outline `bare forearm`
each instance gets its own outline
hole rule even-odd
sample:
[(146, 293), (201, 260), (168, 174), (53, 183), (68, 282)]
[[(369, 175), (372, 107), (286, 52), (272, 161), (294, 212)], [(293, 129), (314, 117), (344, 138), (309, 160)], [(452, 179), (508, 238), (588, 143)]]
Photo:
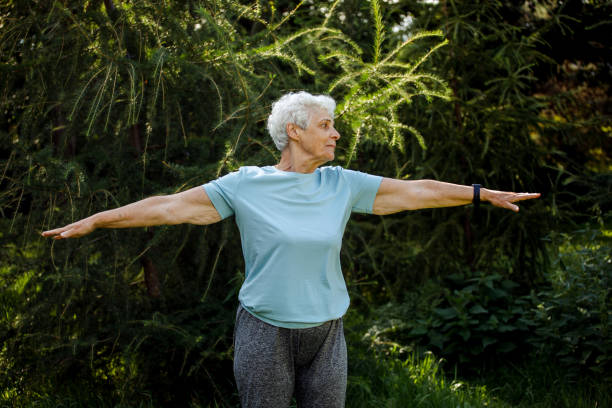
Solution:
[[(474, 187), (431, 180), (401, 180), (384, 178), (379, 188), (374, 204), (373, 213), (381, 215), (407, 210), (458, 206), (471, 203), (474, 198)], [(480, 188), (480, 201), (487, 201), (496, 206), (516, 211), (520, 208), (514, 202), (540, 197), (539, 193), (519, 193), (499, 191)]]
[(88, 234), (99, 228), (121, 228), (138, 227), (169, 224), (167, 215), (165, 214), (171, 212), (167, 210), (167, 196), (157, 196), (148, 198), (128, 205), (111, 210), (101, 212), (62, 227), (42, 232), (43, 236), (56, 239), (71, 238), (77, 238)]
[[(432, 208), (458, 206), (471, 203), (473, 199), (473, 187), (432, 180), (417, 180), (413, 182), (417, 186), (421, 200), (416, 200), (417, 208)], [(485, 192), (481, 189), (481, 196)]]
[(220, 221), (221, 218), (204, 190), (201, 186), (170, 195), (152, 197), (108, 211), (104, 211), (62, 227), (42, 232), (43, 236), (56, 239), (71, 238), (77, 238), (88, 234), (98, 228), (120, 228), (141, 227), (159, 225), (171, 225), (183, 223), (190, 223), (200, 225), (206, 225)]
[(89, 217), (95, 228), (120, 228), (141, 227), (173, 224), (172, 220), (168, 213), (166, 204), (168, 200), (168, 196), (154, 196), (118, 208), (97, 213)]
[(394, 213), (400, 211), (454, 206), (463, 205), (471, 202), (473, 195), (473, 190), (471, 186), (465, 186), (431, 180), (411, 180), (409, 181), (385, 178), (382, 182), (374, 204), (374, 213), (381, 215)]

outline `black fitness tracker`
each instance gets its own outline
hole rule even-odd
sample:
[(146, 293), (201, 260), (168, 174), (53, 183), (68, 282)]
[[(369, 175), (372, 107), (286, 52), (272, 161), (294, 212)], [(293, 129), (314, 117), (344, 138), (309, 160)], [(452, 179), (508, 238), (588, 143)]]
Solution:
[(473, 184), (473, 198), (474, 212), (476, 215), (479, 209), (480, 199), (480, 193), (481, 185), (479, 184)]

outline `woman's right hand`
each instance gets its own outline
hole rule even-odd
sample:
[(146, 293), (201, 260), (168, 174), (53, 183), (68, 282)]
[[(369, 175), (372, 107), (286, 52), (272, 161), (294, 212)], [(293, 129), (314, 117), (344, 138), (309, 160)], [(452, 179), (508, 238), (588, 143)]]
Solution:
[(42, 232), (42, 236), (47, 237), (51, 237), (56, 240), (68, 238), (76, 238), (81, 237), (90, 233), (94, 231), (96, 227), (92, 217), (89, 217), (59, 228)]

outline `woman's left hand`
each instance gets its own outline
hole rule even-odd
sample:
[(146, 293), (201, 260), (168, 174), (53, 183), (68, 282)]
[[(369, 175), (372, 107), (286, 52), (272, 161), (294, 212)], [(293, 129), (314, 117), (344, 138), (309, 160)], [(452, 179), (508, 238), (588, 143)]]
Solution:
[(518, 205), (514, 204), (515, 202), (532, 199), (540, 197), (540, 193), (520, 193), (499, 191), (482, 188), (480, 194), (481, 201), (488, 201), (493, 205), (499, 207), (508, 209), (516, 212), (520, 211)]

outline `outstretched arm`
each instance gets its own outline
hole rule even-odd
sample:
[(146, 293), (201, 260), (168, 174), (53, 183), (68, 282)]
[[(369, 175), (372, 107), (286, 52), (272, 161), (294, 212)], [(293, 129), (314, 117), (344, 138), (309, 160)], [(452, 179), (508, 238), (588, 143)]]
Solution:
[[(473, 187), (430, 180), (402, 180), (383, 178), (374, 202), (373, 213), (380, 215), (390, 214), (406, 210), (458, 206), (471, 203), (473, 199)], [(487, 201), (496, 206), (518, 212), (520, 208), (514, 203), (519, 201), (538, 198), (540, 193), (519, 193), (499, 191), (481, 188), (480, 193), (480, 201)]]
[(81, 237), (90, 233), (99, 228), (119, 228), (142, 227), (160, 225), (171, 225), (183, 223), (188, 223), (202, 225), (210, 224), (220, 221), (221, 217), (213, 205), (204, 189), (200, 186), (186, 191), (170, 195), (150, 197), (112, 210), (100, 212), (71, 224), (55, 229), (43, 232), (43, 236), (57, 239)]

